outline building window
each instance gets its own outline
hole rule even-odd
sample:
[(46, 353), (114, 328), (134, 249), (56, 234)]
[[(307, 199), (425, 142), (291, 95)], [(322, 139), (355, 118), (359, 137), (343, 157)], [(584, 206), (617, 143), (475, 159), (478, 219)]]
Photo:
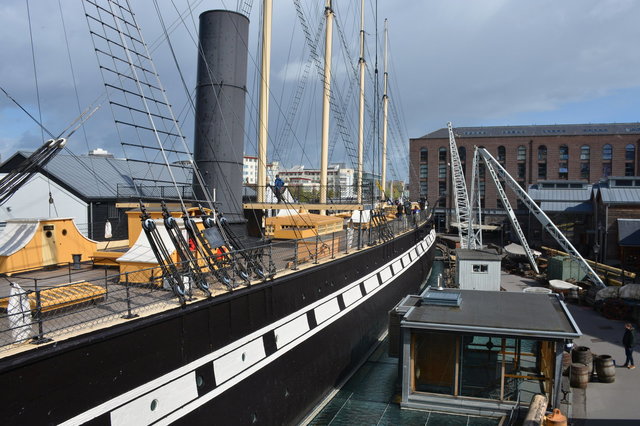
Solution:
[(428, 176), (428, 165), (426, 164), (421, 164), (420, 167), (420, 173), (419, 175), (420, 179), (426, 179)]
[(607, 177), (611, 176), (612, 172), (612, 168), (611, 163), (603, 163), (602, 166), (602, 175), (603, 177)]
[(438, 193), (439, 197), (438, 206), (441, 207), (445, 207), (446, 205), (446, 182), (439, 182), (438, 185)]
[(546, 162), (547, 158), (547, 150), (546, 146), (542, 145), (538, 147), (538, 161), (541, 162)]
[(420, 162), (427, 162), (428, 160), (428, 153), (427, 148), (421, 148), (420, 153)]
[(447, 148), (443, 147), (440, 147), (439, 150), (439, 162), (446, 162), (447, 156)]
[(473, 272), (476, 273), (488, 273), (488, 264), (474, 264), (473, 267)]
[(447, 168), (446, 164), (440, 164), (438, 168), (438, 178), (441, 179), (445, 179), (446, 177), (446, 170)]
[(627, 162), (626, 164), (625, 162), (625, 176), (634, 176), (635, 174), (635, 168), (633, 163), (631, 163)]
[(539, 163), (538, 166), (538, 179), (542, 179), (543, 180), (547, 179), (547, 164), (545, 163)]
[(584, 145), (582, 146), (581, 147), (580, 156), (580, 160), (585, 161), (591, 160), (590, 159), (590, 148), (588, 145)]
[(625, 148), (625, 160), (628, 161), (634, 161), (635, 159), (635, 146), (632, 144), (627, 144)]
[(589, 169), (590, 171), (590, 167), (588, 162), (583, 162), (582, 164), (581, 162), (581, 167), (580, 171), (581, 179), (584, 179), (589, 180), (590, 176)]
[(504, 211), (504, 205), (502, 201), (501, 197), (497, 197), (496, 201), (496, 205), (497, 209), (503, 209)]
[(525, 178), (526, 170), (526, 164), (524, 163), (518, 163), (517, 166), (517, 176), (519, 179), (523, 179)]
[(609, 144), (607, 144), (603, 146), (602, 151), (602, 160), (605, 161), (611, 161), (612, 159), (612, 146)]
[(558, 178), (561, 179), (568, 179), (568, 162), (566, 161), (561, 161), (559, 164), (558, 174)]
[(518, 147), (517, 156), (517, 160), (520, 161), (526, 161), (526, 147), (522, 145)]
[(428, 183), (425, 181), (421, 181), (420, 184), (420, 193), (421, 197), (425, 197), (425, 199), (428, 195)]
[(498, 156), (497, 160), (501, 163), (505, 163), (506, 161), (506, 150), (504, 146), (499, 146), (498, 149)]
[(116, 219), (119, 217), (118, 213), (118, 209), (117, 209), (115, 204), (108, 204), (108, 218), (111, 219)]
[(460, 160), (464, 163), (466, 160), (466, 148), (462, 146), (458, 148), (458, 152)]
[(561, 145), (559, 148), (559, 159), (562, 160), (568, 160), (569, 158), (569, 150), (567, 145)]

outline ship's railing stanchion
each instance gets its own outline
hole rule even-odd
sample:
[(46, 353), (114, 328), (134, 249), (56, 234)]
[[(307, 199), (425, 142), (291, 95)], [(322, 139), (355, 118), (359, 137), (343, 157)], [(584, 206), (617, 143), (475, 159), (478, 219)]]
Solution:
[(335, 232), (332, 233), (331, 251), (331, 259), (334, 259), (335, 257), (334, 251), (335, 243)]
[(358, 229), (358, 244), (357, 249), (360, 250), (362, 249), (362, 210), (360, 210), (360, 219)]
[(34, 337), (32, 343), (35, 344), (40, 344), (50, 342), (52, 339), (44, 337), (44, 330), (42, 314), (42, 310), (41, 291), (38, 287), (38, 282), (37, 278), (34, 278), (34, 288), (36, 303), (36, 311), (35, 315), (38, 323), (38, 335)]
[(315, 257), (314, 264), (318, 264), (318, 250), (319, 236), (320, 235), (316, 234), (315, 245)]
[(108, 294), (109, 296), (108, 287), (108, 274), (107, 267), (105, 264), (104, 269), (104, 279), (105, 293), (105, 297), (104, 295), (105, 300), (108, 300)]
[(290, 269), (294, 270), (297, 270), (298, 268), (298, 259), (299, 241), (301, 240), (295, 240), (294, 243), (294, 250), (293, 267)]
[(132, 314), (131, 307), (130, 297), (129, 278), (129, 274), (127, 271), (125, 274), (125, 282), (126, 298), (127, 310), (127, 314), (122, 317), (124, 319), (131, 319), (139, 316), (136, 314)]

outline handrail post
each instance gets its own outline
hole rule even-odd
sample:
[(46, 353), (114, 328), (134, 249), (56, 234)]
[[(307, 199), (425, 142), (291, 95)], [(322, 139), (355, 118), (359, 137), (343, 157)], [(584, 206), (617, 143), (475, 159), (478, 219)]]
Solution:
[(360, 210), (360, 220), (358, 228), (358, 250), (361, 250), (362, 246), (362, 210)]
[(126, 272), (125, 275), (125, 284), (126, 294), (127, 310), (127, 314), (121, 317), (124, 319), (131, 319), (139, 316), (136, 314), (132, 314), (131, 310), (130, 295), (128, 272)]
[(105, 300), (108, 300), (108, 276), (107, 267), (105, 264), (104, 271), (104, 276), (105, 294)]
[(299, 239), (296, 239), (294, 242), (294, 257), (292, 270), (297, 270), (298, 268), (298, 253)]
[(334, 251), (335, 241), (335, 232), (332, 232), (332, 236), (331, 251), (331, 259), (334, 259), (335, 257)]
[(41, 291), (38, 287), (38, 282), (37, 278), (34, 278), (34, 289), (36, 300), (36, 311), (35, 315), (38, 323), (38, 336), (34, 337), (32, 343), (35, 344), (40, 344), (49, 342), (53, 339), (47, 338), (44, 335), (44, 331), (42, 313)]
[(318, 248), (319, 236), (320, 235), (316, 234), (315, 247), (315, 259), (314, 264), (318, 264)]

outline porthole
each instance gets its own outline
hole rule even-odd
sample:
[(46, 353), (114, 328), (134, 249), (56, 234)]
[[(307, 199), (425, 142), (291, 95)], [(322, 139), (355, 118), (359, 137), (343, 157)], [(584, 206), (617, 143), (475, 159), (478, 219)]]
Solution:
[(155, 411), (157, 409), (159, 402), (157, 399), (153, 399), (151, 402), (150, 406), (150, 410), (153, 411)]
[(67, 230), (65, 229), (64, 228), (61, 232), (63, 236), (66, 236), (67, 234)]
[(253, 413), (251, 417), (251, 423), (253, 424), (257, 423), (258, 420), (257, 417), (256, 413)]
[(46, 231), (45, 235), (47, 238), (51, 238), (53, 234), (51, 231)]
[(204, 380), (202, 376), (198, 375), (196, 377), (196, 383), (197, 387), (202, 387), (203, 383), (204, 385)]
[(246, 354), (244, 351), (241, 356), (242, 361), (244, 362), (246, 358)]

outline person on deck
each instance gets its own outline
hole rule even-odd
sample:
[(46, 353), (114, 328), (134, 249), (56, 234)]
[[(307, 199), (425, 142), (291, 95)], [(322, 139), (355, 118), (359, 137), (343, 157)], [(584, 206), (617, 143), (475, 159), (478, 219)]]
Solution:
[(285, 185), (283, 180), (277, 174), (274, 183), (274, 192), (278, 203), (282, 202), (283, 198), (284, 185)]
[(630, 369), (635, 369), (633, 357), (633, 349), (635, 345), (635, 338), (634, 329), (631, 323), (627, 323), (625, 326), (625, 330), (622, 341), (625, 351), (626, 359), (623, 367), (626, 367)]

